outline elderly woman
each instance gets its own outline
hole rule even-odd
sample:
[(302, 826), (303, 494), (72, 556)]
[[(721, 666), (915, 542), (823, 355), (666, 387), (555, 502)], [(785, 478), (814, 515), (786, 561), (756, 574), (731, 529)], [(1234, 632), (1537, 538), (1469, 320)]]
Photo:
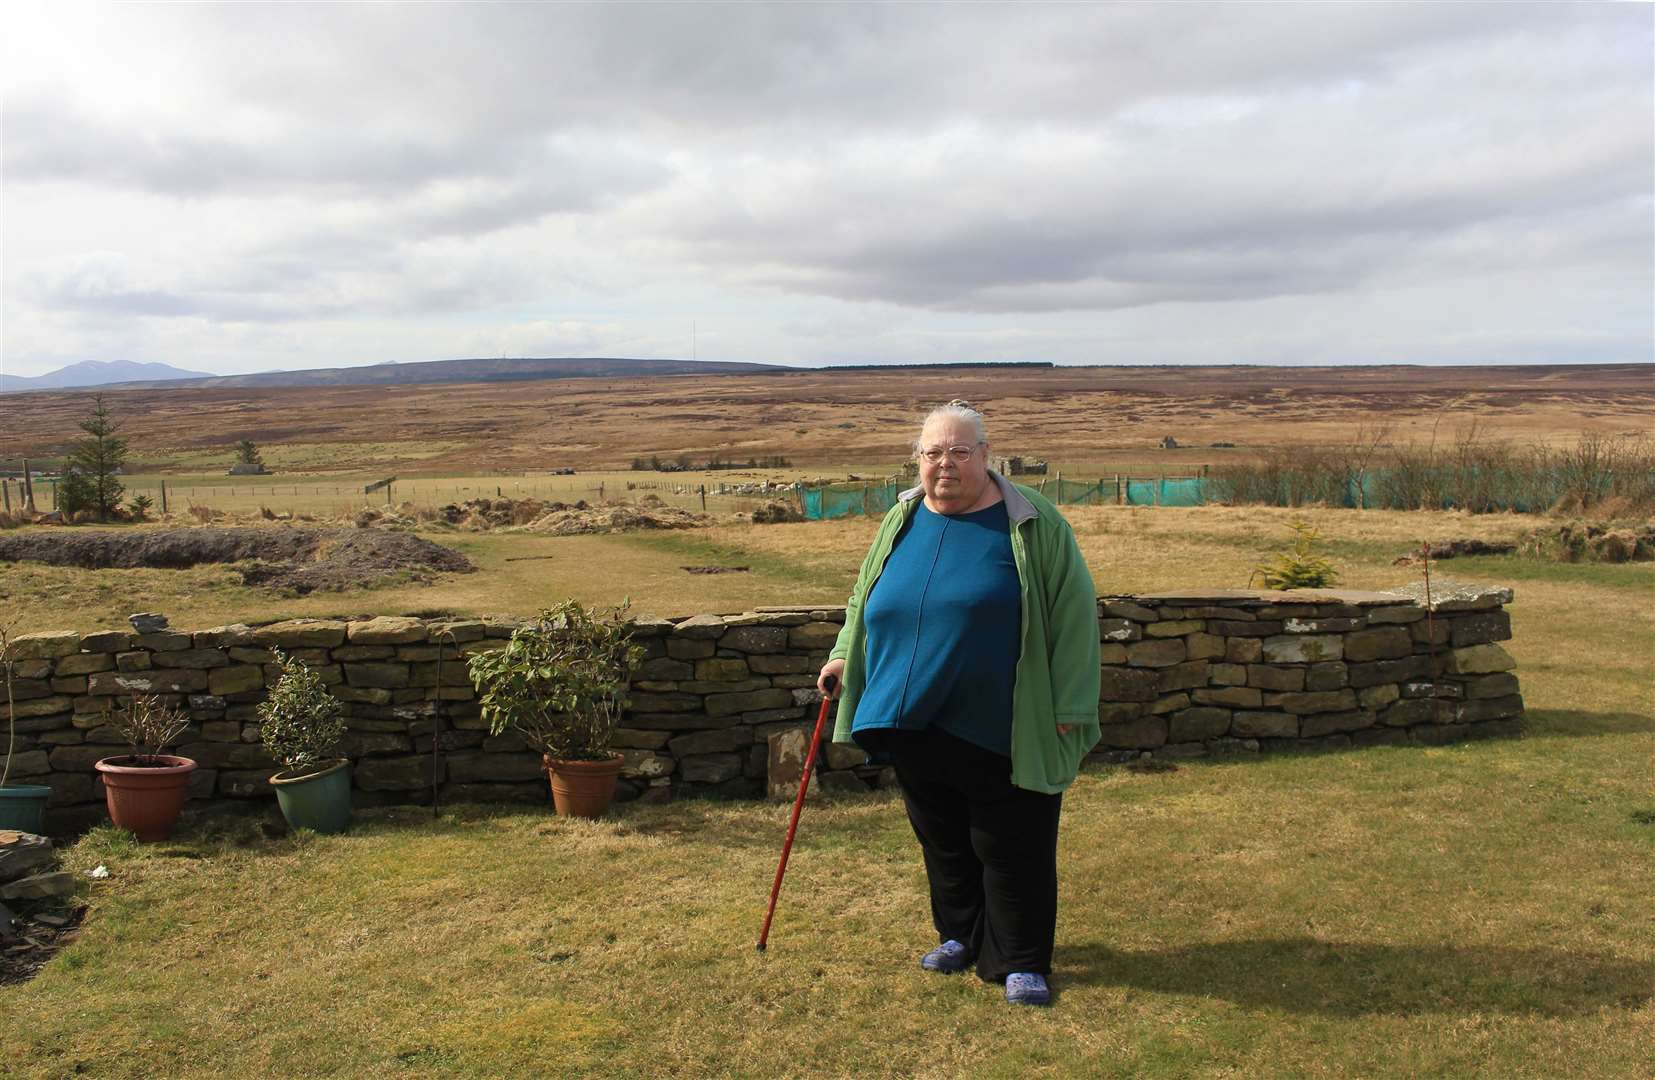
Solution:
[(1061, 799), (1085, 754), (1098, 741), (1099, 639), (1094, 585), (1069, 525), (1048, 500), (989, 469), (982, 416), (957, 400), (928, 414), (916, 444), (920, 484), (902, 494), (879, 528), (849, 600), (846, 623), (817, 682), (825, 693), (829, 676), (837, 678), (836, 742), (852, 742), (893, 762), (928, 876), (932, 916), (940, 944), (920, 959), (924, 970), (949, 973), (974, 965), (983, 981), (1004, 982), (1008, 1002), (1046, 1005), (1057, 908), (1056, 846)]

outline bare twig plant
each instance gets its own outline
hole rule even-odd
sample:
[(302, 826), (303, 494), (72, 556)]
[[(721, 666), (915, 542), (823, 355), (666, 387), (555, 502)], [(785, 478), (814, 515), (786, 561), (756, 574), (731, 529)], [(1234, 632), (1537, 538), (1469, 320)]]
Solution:
[(167, 746), (189, 726), (189, 718), (182, 710), (167, 704), (159, 697), (146, 695), (133, 695), (127, 708), (109, 715), (109, 722), (131, 746), (133, 763), (141, 765), (157, 765)]
[(3, 671), (6, 693), (8, 728), (8, 741), (3, 766), (0, 766), (0, 787), (4, 787), (8, 779), (16, 742), (13, 678), (13, 660), (10, 654), (12, 624), (0, 625), (0, 667)]

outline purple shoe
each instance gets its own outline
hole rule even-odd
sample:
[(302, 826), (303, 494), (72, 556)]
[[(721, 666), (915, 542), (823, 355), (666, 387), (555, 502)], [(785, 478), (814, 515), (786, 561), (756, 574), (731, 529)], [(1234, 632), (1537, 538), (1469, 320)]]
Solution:
[(972, 958), (966, 945), (956, 940), (950, 939), (924, 955), (920, 961), (921, 967), (928, 971), (951, 974), (963, 971), (971, 962)]
[(1049, 1004), (1050, 992), (1045, 977), (1038, 973), (1019, 972), (1008, 975), (1005, 984), (1005, 998), (1009, 1003), (1016, 1004), (1045, 1006)]

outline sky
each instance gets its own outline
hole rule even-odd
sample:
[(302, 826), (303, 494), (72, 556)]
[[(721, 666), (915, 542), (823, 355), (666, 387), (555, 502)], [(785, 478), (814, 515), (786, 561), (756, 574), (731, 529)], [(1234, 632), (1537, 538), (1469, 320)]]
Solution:
[(0, 363), (10, 375), (38, 375), (81, 360), (157, 361), (216, 374), (482, 356), (693, 357), (800, 365), (1030, 360), (1095, 364), (1577, 363), (1655, 361), (1655, 6), (1644, 4), (477, 4), (85, 5), (14, 0), (0, 12), (5, 41), (0, 146)]

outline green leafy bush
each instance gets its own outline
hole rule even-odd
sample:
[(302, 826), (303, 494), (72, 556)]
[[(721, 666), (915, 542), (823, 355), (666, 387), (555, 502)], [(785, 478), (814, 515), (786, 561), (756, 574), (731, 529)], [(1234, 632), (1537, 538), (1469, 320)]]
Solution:
[(336, 747), (345, 732), (342, 703), (328, 692), (317, 670), (273, 648), (281, 675), (266, 701), (258, 705), (261, 739), (266, 749), (287, 771), (300, 773), (313, 771), (337, 758)]
[(495, 736), (509, 727), (521, 734), (528, 743), (555, 760), (605, 760), (623, 707), (628, 677), (642, 660), (643, 650), (632, 643), (626, 619), (627, 603), (610, 608), (586, 608), (573, 598), (543, 612), (535, 623), (517, 630), (502, 649), (473, 654), (468, 660), (470, 677), (479, 694), (481, 713)]
[(1280, 590), (1302, 588), (1321, 588), (1330, 586), (1338, 582), (1339, 574), (1328, 559), (1313, 550), (1319, 538), (1317, 528), (1302, 520), (1294, 520), (1288, 525), (1296, 534), (1292, 548), (1277, 556), (1273, 564), (1258, 566), (1253, 575), (1261, 578), (1266, 588)]

